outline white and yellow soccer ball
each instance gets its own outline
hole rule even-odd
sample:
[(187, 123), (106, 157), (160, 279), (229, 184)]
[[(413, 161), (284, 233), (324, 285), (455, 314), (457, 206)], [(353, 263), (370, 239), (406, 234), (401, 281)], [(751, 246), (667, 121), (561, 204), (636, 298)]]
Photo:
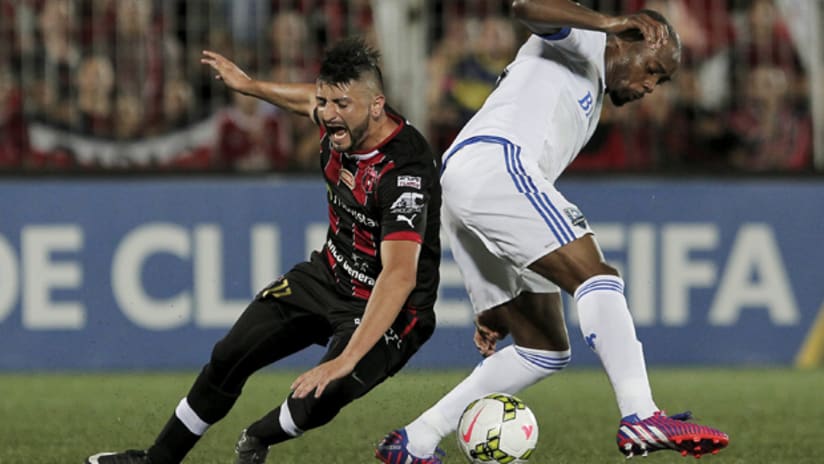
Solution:
[(471, 464), (522, 464), (527, 462), (535, 450), (539, 435), (539, 429), (535, 416), (522, 400), (514, 396), (501, 393), (494, 393), (478, 399), (468, 405), (461, 416), (456, 433), (458, 445)]

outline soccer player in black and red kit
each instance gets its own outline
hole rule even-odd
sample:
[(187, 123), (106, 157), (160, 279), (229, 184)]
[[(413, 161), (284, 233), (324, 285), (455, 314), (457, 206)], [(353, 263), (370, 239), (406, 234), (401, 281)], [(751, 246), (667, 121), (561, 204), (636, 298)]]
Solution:
[(327, 186), (329, 227), (324, 248), (259, 292), (228, 333), (215, 347), (209, 360), (150, 448), (119, 453), (101, 453), (86, 459), (88, 464), (179, 463), (208, 428), (225, 416), (240, 395), (244, 383), (255, 371), (316, 343), (328, 346), (321, 363), (297, 378), (284, 402), (243, 431), (236, 445), (237, 463), (264, 463), (269, 446), (297, 437), (306, 431), (326, 424), (345, 406), (400, 370), (432, 333), (435, 326), (434, 306), (438, 285), (440, 205), (439, 161), (421, 134), (386, 105), (377, 53), (358, 39), (346, 39), (326, 52), (316, 84), (269, 83), (251, 79), (231, 61), (216, 53), (205, 51), (201, 61), (213, 68), (229, 88), (309, 117), (320, 126), (320, 163)]

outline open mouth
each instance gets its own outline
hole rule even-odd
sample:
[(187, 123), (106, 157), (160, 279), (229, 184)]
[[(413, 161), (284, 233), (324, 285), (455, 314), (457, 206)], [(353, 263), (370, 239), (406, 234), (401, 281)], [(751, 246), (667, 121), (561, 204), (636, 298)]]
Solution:
[(346, 138), (348, 131), (346, 127), (342, 125), (328, 124), (327, 123), (326, 128), (333, 142), (338, 143), (342, 142)]

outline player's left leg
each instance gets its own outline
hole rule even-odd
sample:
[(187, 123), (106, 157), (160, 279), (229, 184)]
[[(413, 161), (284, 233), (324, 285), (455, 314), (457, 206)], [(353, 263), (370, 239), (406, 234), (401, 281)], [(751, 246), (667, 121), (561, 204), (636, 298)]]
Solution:
[(470, 299), (482, 325), (498, 325), (497, 331), (511, 333), (515, 343), (489, 356), (460, 384), (406, 428), (389, 434), (378, 446), (378, 457), (385, 463), (404, 462), (385, 450), (404, 447), (419, 459), (431, 455), (442, 438), (456, 428), (460, 416), (467, 404), (481, 396), (493, 392), (516, 392), (563, 368), (569, 361), (568, 340), (562, 314), (558, 287), (526, 268), (528, 264), (558, 246), (558, 240), (570, 240), (588, 230), (584, 222), (577, 228), (554, 233), (559, 224), (558, 211), (548, 211), (537, 185), (552, 187), (534, 163), (526, 165), (521, 163), (519, 147), (500, 137), (478, 137), (446, 157), (451, 157), (449, 168), (443, 171), (441, 179), (443, 190), (442, 229), (448, 238), (453, 256), (459, 267)]
[(514, 343), (488, 356), (463, 380), (434, 405), (403, 429), (389, 434), (378, 447), (378, 451), (394, 442), (397, 434), (407, 434), (406, 450), (413, 456), (424, 457), (433, 455), (441, 439), (456, 429), (460, 417), (467, 405), (476, 399), (495, 392), (514, 394), (544, 378), (561, 370), (569, 363), (570, 357), (569, 343), (559, 293), (536, 293), (524, 292), (510, 302), (482, 312), (478, 317), (478, 325), (494, 331), (502, 338), (508, 331), (512, 336)]
[(637, 414), (642, 417), (648, 417), (658, 410), (652, 398), (641, 344), (637, 339), (633, 322), (623, 292), (623, 282), (615, 269), (604, 262), (599, 248), (593, 235), (585, 235), (559, 248), (534, 262), (530, 268), (554, 282), (570, 294), (574, 295), (579, 316), (580, 328), (588, 344), (598, 355), (612, 383), (622, 416)]
[[(401, 369), (425, 341), (429, 339), (434, 330), (435, 317), (432, 309), (417, 311), (405, 309), (400, 314), (389, 331), (385, 335), (358, 363), (352, 373), (329, 384), (320, 399), (311, 395), (301, 399), (295, 398), (290, 394), (283, 403), (247, 428), (246, 435), (266, 447), (297, 437), (309, 430), (323, 426), (334, 418), (342, 408), (368, 392)], [(336, 332), (321, 363), (337, 357), (346, 346), (356, 326), (350, 322), (350, 327)]]
[(653, 400), (642, 345), (638, 340), (624, 293), (624, 283), (616, 270), (604, 262), (597, 243), (592, 235), (586, 235), (564, 245), (533, 263), (530, 268), (556, 283), (575, 297), (581, 331), (588, 345), (599, 357), (612, 385), (622, 417), (617, 439), (619, 449), (629, 457), (663, 449), (674, 449), (684, 454), (701, 455), (716, 452), (728, 444), (728, 435), (709, 427), (684, 422), (690, 414), (668, 417), (660, 411)]

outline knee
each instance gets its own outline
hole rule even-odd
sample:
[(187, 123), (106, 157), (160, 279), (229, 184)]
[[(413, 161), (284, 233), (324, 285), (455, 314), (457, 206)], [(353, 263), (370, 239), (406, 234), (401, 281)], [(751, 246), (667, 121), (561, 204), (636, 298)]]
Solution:
[(223, 339), (214, 346), (209, 362), (206, 367), (205, 371), (211, 383), (228, 392), (240, 392), (251, 375), (263, 365), (259, 353), (247, 345), (238, 343)]
[(291, 396), (287, 399), (294, 423), (300, 430), (305, 431), (322, 426), (329, 422), (339, 413), (342, 408), (367, 392), (369, 388), (357, 381), (350, 375), (333, 382), (328, 386), (320, 398), (316, 398), (312, 395), (302, 399), (297, 399)]
[(603, 262), (599, 262), (595, 269), (590, 278), (601, 275), (605, 275), (609, 276), (620, 277), (620, 272), (613, 266), (608, 263), (601, 261)]
[(233, 371), (246, 354), (245, 350), (237, 344), (231, 343), (225, 338), (215, 344), (212, 351), (209, 363), (210, 373), (218, 379), (226, 379)]
[(208, 424), (214, 424), (223, 418), (232, 408), (240, 394), (240, 389), (228, 389), (222, 379), (215, 374), (210, 365), (206, 365), (188, 392), (186, 399), (189, 405), (194, 412), (200, 419)]
[(331, 396), (327, 390), (320, 398), (314, 398), (311, 394), (308, 398), (298, 399), (290, 396), (288, 400), (289, 411), (291, 412), (292, 420), (297, 428), (302, 431), (307, 431), (324, 425), (329, 422), (339, 413), (343, 406), (338, 398)]
[(620, 273), (617, 268), (606, 262), (602, 261), (598, 261), (597, 263), (593, 263), (582, 272), (576, 275), (575, 281), (573, 286), (573, 290), (576, 289), (586, 282), (597, 278), (607, 276), (621, 278)]

